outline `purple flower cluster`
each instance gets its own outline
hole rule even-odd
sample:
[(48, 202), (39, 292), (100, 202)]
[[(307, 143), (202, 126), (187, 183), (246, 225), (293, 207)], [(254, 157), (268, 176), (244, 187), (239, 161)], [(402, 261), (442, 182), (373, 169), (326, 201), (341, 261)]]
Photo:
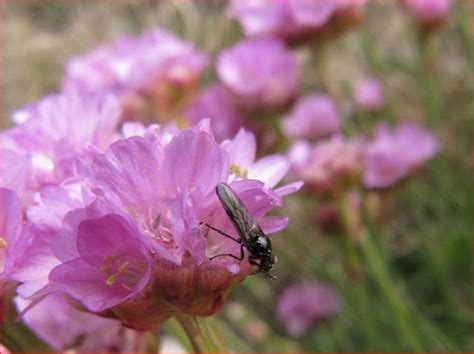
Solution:
[(405, 178), (415, 171), (427, 160), (433, 157), (439, 151), (439, 143), (431, 134), (424, 131), (419, 127), (412, 123), (402, 123), (392, 130), (384, 124), (377, 127), (374, 138), (368, 142), (364, 152), (364, 185), (368, 188), (386, 188)]
[(434, 27), (438, 26), (442, 24), (446, 21), (449, 14), (451, 4), (451, 0), (403, 0), (404, 4), (406, 8), (418, 23), (422, 26)]
[(305, 181), (306, 185), (318, 193), (324, 192), (333, 195), (342, 190), (347, 190), (361, 184), (368, 188), (388, 188), (410, 175), (426, 161), (434, 156), (439, 151), (439, 145), (436, 138), (413, 123), (402, 123), (393, 130), (382, 124), (376, 130), (375, 136), (371, 140), (361, 137), (349, 140), (337, 135), (326, 141), (317, 143), (313, 146), (306, 141), (302, 140), (295, 142), (290, 150), (289, 155), (294, 175)]
[(317, 1), (307, 0), (290, 1), (286, 0), (264, 0), (250, 1), (232, 0), (229, 10), (230, 14), (240, 22), (246, 35), (250, 37), (271, 36), (278, 37), (290, 42), (310, 37), (328, 29), (333, 32), (337, 32), (350, 23), (356, 22), (361, 16), (366, 0), (321, 0)]
[(379, 110), (383, 107), (384, 101), (383, 88), (381, 82), (376, 79), (372, 78), (364, 81), (358, 84), (355, 89), (354, 96), (356, 102), (359, 107), (364, 110), (371, 112), (375, 112)]
[(44, 186), (58, 183), (74, 174), (74, 162), (77, 157), (86, 155), (94, 151), (105, 149), (116, 137), (116, 130), (120, 115), (120, 108), (116, 99), (109, 95), (104, 97), (71, 91), (66, 93), (47, 96), (36, 103), (16, 112), (13, 119), (19, 124), (0, 132), (0, 164), (1, 186), (15, 190), (24, 203), (31, 204), (33, 200), (33, 194)]
[(238, 104), (248, 110), (278, 108), (290, 102), (296, 97), (299, 84), (299, 69), (295, 58), (282, 42), (271, 38), (243, 40), (232, 47), (222, 51), (217, 58), (216, 68), (219, 78), (228, 89), (234, 94)]
[(21, 283), (17, 291), (22, 297), (35, 301), (49, 294), (63, 294), (83, 310), (120, 320), (126, 326), (143, 330), (162, 322), (179, 311), (194, 315), (210, 315), (219, 309), (232, 286), (241, 281), (255, 270), (246, 260), (240, 262), (230, 257), (222, 257), (209, 261), (213, 255), (239, 252), (239, 245), (200, 225), (205, 222), (231, 235), (236, 233), (215, 194), (215, 185), (227, 181), (239, 195), (266, 233), (277, 232), (287, 225), (287, 217), (264, 217), (268, 211), (282, 204), (282, 197), (299, 189), (300, 182), (273, 190), (290, 167), (284, 156), (274, 155), (255, 161), (256, 141), (251, 133), (241, 130), (233, 140), (216, 143), (208, 121), (203, 121), (191, 129), (180, 131), (172, 126), (128, 129), (130, 136), (116, 141), (103, 151), (95, 149), (82, 156), (76, 156), (74, 171), (70, 177), (58, 183), (45, 186), (35, 198), (37, 203), (27, 210), (28, 222), (21, 226), (21, 207), (13, 192), (4, 189), (6, 202), (3, 211), (4, 229), (2, 242), (6, 256), (4, 274)]
[(327, 95), (317, 94), (309, 94), (299, 99), (294, 106), (289, 114), (282, 120), (282, 128), (287, 135), (294, 138), (318, 138), (330, 135), (338, 132), (341, 127), (341, 120), (336, 107), (331, 97)]
[(193, 45), (182, 40), (173, 34), (163, 30), (157, 29), (143, 34), (137, 37), (121, 37), (114, 44), (100, 46), (89, 53), (72, 59), (66, 66), (66, 74), (63, 81), (63, 89), (68, 90), (76, 90), (95, 94), (114, 93), (120, 97), (125, 117), (130, 118), (144, 117), (150, 119), (165, 119), (164, 115), (170, 114), (170, 104), (178, 100), (186, 100), (189, 91), (194, 91), (201, 74), (208, 64), (207, 56), (199, 52)]
[(314, 322), (327, 318), (335, 314), (339, 311), (340, 301), (337, 291), (328, 285), (320, 284), (293, 284), (285, 289), (279, 298), (276, 310), (276, 315), (285, 325), (286, 332), (294, 337), (300, 337), (305, 333)]

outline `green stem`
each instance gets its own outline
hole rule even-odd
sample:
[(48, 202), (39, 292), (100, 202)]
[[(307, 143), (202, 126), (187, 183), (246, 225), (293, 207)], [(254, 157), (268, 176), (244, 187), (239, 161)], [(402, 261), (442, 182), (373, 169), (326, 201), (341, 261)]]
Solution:
[(21, 322), (6, 322), (1, 325), (0, 340), (3, 345), (13, 353), (26, 353), (30, 352), (45, 353), (53, 352), (53, 350), (33, 333)]
[(424, 350), (420, 343), (410, 322), (407, 310), (396, 290), (393, 281), (385, 264), (374, 244), (373, 230), (367, 221), (363, 218), (360, 210), (356, 210), (350, 207), (346, 196), (340, 203), (340, 207), (347, 233), (356, 233), (360, 241), (360, 247), (366, 263), (377, 284), (386, 298), (391, 309), (394, 314), (401, 335), (410, 346), (412, 350), (419, 351)]
[(196, 353), (223, 352), (227, 352), (228, 351), (224, 341), (220, 336), (218, 329), (212, 323), (212, 318), (204, 318), (191, 316), (180, 312), (180, 314), (175, 316), (177, 320), (187, 335), (192, 345), (193, 349)]
[(331, 71), (329, 65), (329, 57), (328, 52), (327, 43), (318, 43), (317, 45), (313, 44), (311, 48), (312, 52), (311, 54), (312, 56), (314, 68), (318, 76), (320, 84), (320, 88), (325, 91), (332, 96), (334, 100), (337, 100), (336, 90), (332, 81), (331, 75)]
[(369, 268), (377, 284), (386, 298), (391, 309), (395, 317), (401, 335), (410, 347), (410, 349), (418, 352), (423, 351), (423, 347), (420, 342), (412, 325), (412, 322), (408, 314), (407, 309), (394, 285), (394, 283), (384, 262), (380, 256), (379, 251), (374, 247), (373, 236), (368, 233), (366, 228), (362, 231), (367, 235), (361, 245), (362, 253)]
[[(350, 206), (347, 195), (343, 195), (338, 202), (338, 207), (344, 226), (343, 241), (343, 245), (346, 267), (346, 273), (352, 281), (352, 286), (358, 311), (360, 321), (363, 323), (362, 327), (365, 335), (371, 348), (376, 348), (378, 341), (376, 334), (376, 327), (372, 316), (368, 315), (370, 312), (370, 307), (367, 301), (369, 295), (364, 283), (359, 278), (362, 272), (359, 257), (353, 241), (351, 235), (360, 231), (360, 221), (356, 214)], [(357, 277), (351, 277), (355, 273)]]
[(428, 124), (433, 128), (438, 126), (440, 121), (441, 107), (441, 98), (439, 92), (438, 82), (436, 77), (437, 73), (435, 69), (434, 46), (432, 34), (422, 33), (424, 32), (417, 32), (417, 41), (419, 52), (419, 70), (418, 79), (422, 84), (424, 92), (424, 98), (426, 110), (426, 116)]

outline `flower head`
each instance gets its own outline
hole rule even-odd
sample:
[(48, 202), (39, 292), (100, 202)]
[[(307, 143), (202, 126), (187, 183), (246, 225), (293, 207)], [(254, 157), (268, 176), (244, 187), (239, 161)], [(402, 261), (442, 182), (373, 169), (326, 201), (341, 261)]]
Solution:
[(134, 118), (144, 116), (149, 119), (160, 114), (169, 113), (169, 108), (181, 100), (186, 101), (186, 93), (194, 89), (202, 72), (208, 64), (208, 60), (205, 55), (197, 51), (193, 45), (186, 42), (169, 32), (158, 29), (133, 37), (124, 36), (118, 39), (114, 44), (101, 46), (82, 56), (74, 58), (67, 64), (63, 85), (66, 90), (71, 88), (96, 94), (100, 94), (112, 92), (121, 97), (125, 116)]
[(284, 130), (290, 137), (305, 138), (317, 138), (329, 135), (339, 131), (341, 125), (341, 121), (336, 107), (330, 96), (319, 94), (310, 94), (299, 99), (290, 113), (283, 120), (282, 125)]
[(190, 106), (186, 112), (187, 119), (193, 126), (205, 118), (209, 118), (211, 122), (211, 126), (217, 140), (221, 141), (225, 139), (230, 138), (235, 135), (243, 123), (243, 117), (232, 101), (232, 95), (224, 85), (218, 83), (212, 85), (203, 91), (195, 101)]
[(314, 322), (331, 316), (338, 312), (340, 304), (339, 296), (335, 289), (327, 285), (319, 284), (294, 284), (286, 288), (279, 298), (276, 311), (276, 315), (279, 320), (283, 322), (286, 329), (289, 334), (294, 337), (299, 337), (303, 335)]
[(306, 41), (310, 39), (335, 36), (360, 23), (363, 17), (363, 11), (366, 0), (300, 0), (296, 1), (288, 0), (268, 0), (246, 1), (232, 0), (229, 11), (232, 17), (238, 20), (247, 36), (251, 37), (274, 36), (292, 44)]
[(443, 24), (446, 20), (449, 14), (451, 0), (404, 0), (404, 4), (406, 8), (415, 19), (421, 26), (436, 27)]
[[(60, 291), (87, 311), (119, 319), (124, 325), (137, 329), (148, 329), (180, 311), (193, 315), (210, 315), (219, 309), (231, 288), (256, 269), (245, 258), (242, 262), (230, 257), (209, 258), (215, 255), (229, 253), (239, 255), (239, 244), (202, 225), (206, 223), (237, 238), (239, 237), (217, 198), (215, 188), (218, 183), (228, 182), (266, 233), (277, 232), (287, 225), (287, 217), (265, 217), (268, 211), (282, 203), (282, 196), (300, 188), (299, 183), (272, 190), (289, 168), (285, 158), (280, 156), (267, 157), (255, 162), (252, 147), (248, 151), (239, 143), (250, 134), (243, 131), (234, 139), (217, 144), (206, 120), (190, 130), (176, 131), (153, 126), (136, 135), (114, 142), (104, 153), (98, 152), (84, 160), (78, 172), (76, 191), (67, 182), (44, 195), (41, 204), (32, 209), (29, 216), (36, 228), (49, 236), (45, 242), (50, 249), (43, 252), (43, 262), (50, 264), (47, 280), (28, 292), (34, 297)], [(22, 286), (34, 286), (28, 278)]]
[(424, 131), (416, 125), (411, 123), (403, 123), (392, 130), (385, 125), (381, 125), (377, 128), (374, 139), (369, 142), (364, 151), (364, 185), (369, 188), (387, 188), (406, 177), (427, 160), (433, 157), (439, 151), (439, 144), (435, 137), (429, 133)]
[(14, 189), (25, 204), (31, 204), (34, 193), (40, 190), (43, 186), (60, 182), (75, 173), (75, 162), (78, 156), (90, 153), (95, 149), (104, 149), (115, 139), (116, 129), (120, 115), (120, 108), (117, 101), (111, 96), (102, 97), (71, 91), (66, 93), (48, 96), (37, 102), (15, 113), (16, 120), (23, 122), (1, 132), (0, 137), (1, 144), (0, 149), (2, 158), (0, 164), (1, 186)]
[(293, 174), (304, 181), (308, 187), (317, 193), (333, 195), (342, 190), (346, 190), (359, 183), (362, 170), (361, 171), (362, 146), (361, 142), (357, 140), (352, 141), (344, 139), (342, 136), (336, 135), (328, 140), (312, 146), (307, 142), (302, 140), (296, 142), (289, 151), (289, 158), (291, 162)]
[(356, 103), (363, 109), (367, 111), (376, 111), (382, 108), (384, 103), (383, 88), (380, 81), (373, 79), (369, 79), (364, 81), (357, 85), (355, 91), (354, 95)]
[(216, 65), (219, 78), (235, 96), (237, 104), (248, 109), (270, 109), (280, 107), (290, 102), (297, 94), (299, 82), (299, 72), (296, 60), (292, 53), (279, 40), (268, 38), (243, 40), (232, 47), (224, 50), (219, 54)]
[(336, 10), (336, 2), (332, 0), (313, 1), (309, 0), (291, 1), (286, 0), (258, 1), (246, 1), (232, 0), (230, 8), (231, 16), (237, 19), (243, 27), (245, 34), (250, 37), (267, 36), (276, 36), (288, 40), (293, 40), (305, 36), (321, 29), (329, 20)]
[[(102, 352), (115, 351), (120, 348), (124, 348), (131, 347), (130, 340), (136, 335), (132, 330), (123, 328), (119, 321), (100, 317), (86, 312), (80, 311), (75, 308), (65, 300), (63, 296), (59, 294), (55, 294), (48, 297), (32, 308), (25, 313), (22, 318), (23, 322), (40, 338), (52, 348), (57, 351), (63, 351), (72, 347), (79, 352)], [(30, 302), (17, 296), (14, 301), (18, 311), (20, 312), (26, 309)]]
[(4, 278), (8, 275), (11, 270), (11, 254), (15, 252), (15, 248), (20, 237), (21, 229), (22, 229), (23, 215), (21, 203), (18, 197), (14, 191), (4, 188), (0, 188), (0, 275)]

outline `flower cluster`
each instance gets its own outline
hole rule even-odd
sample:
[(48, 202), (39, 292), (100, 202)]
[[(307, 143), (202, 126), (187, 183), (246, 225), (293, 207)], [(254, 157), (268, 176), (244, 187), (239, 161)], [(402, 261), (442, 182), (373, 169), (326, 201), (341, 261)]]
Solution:
[[(299, 190), (303, 185), (320, 200), (317, 218), (324, 224), (348, 224), (358, 235), (360, 218), (342, 220), (343, 208), (363, 210), (362, 189), (370, 189), (373, 194), (392, 188), (415, 174), (441, 147), (437, 139), (415, 123), (407, 122), (390, 127), (382, 123), (361, 133), (358, 124), (364, 110), (373, 118), (387, 107), (381, 82), (373, 78), (356, 85), (351, 99), (361, 110), (346, 116), (340, 100), (328, 87), (304, 87), (302, 60), (308, 59), (294, 48), (299, 45), (317, 60), (319, 45), (358, 24), (363, 18), (366, 0), (231, 0), (227, 13), (241, 24), (245, 38), (217, 51), (214, 59), (202, 53), (193, 45), (160, 28), (133, 37), (125, 36), (68, 61), (60, 92), (51, 94), (13, 113), (11, 126), (0, 133), (0, 283), (10, 285), (15, 292), (2, 294), (2, 301), (14, 304), (25, 324), (55, 350), (106, 351), (142, 351), (145, 345), (138, 332), (152, 329), (174, 316), (210, 316), (219, 310), (232, 289), (257, 270), (247, 248), (216, 193), (216, 187), (224, 183), (236, 193), (265, 234), (273, 234), (287, 227), (288, 217), (266, 215), (283, 204), (283, 197)], [(340, 300), (334, 288), (319, 284), (296, 284), (286, 289), (278, 302), (276, 315), (291, 336), (300, 338), (315, 321), (332, 316), (339, 310)], [(445, 21), (450, 1), (436, 1), (436, 7), (423, 0), (403, 0), (403, 4), (424, 30)], [(199, 82), (206, 67), (212, 66), (216, 77), (200, 89)], [(265, 336), (267, 328), (254, 323), (256, 338)], [(294, 181), (277, 188), (289, 170)], [(282, 154), (266, 153), (276, 146)]]
[(33, 200), (33, 194), (44, 186), (59, 183), (74, 174), (74, 162), (77, 157), (86, 155), (96, 150), (103, 150), (116, 138), (118, 122), (120, 118), (120, 107), (116, 99), (110, 95), (101, 96), (70, 91), (65, 93), (51, 95), (14, 113), (15, 126), (0, 132), (0, 154), (2, 158), (0, 164), (1, 186), (15, 190), (24, 203), (31, 204)]
[(435, 137), (418, 126), (412, 123), (402, 123), (393, 130), (384, 124), (378, 126), (372, 140), (361, 136), (354, 139), (345, 139), (340, 135), (336, 135), (326, 141), (317, 143), (313, 146), (306, 141), (300, 140), (294, 143), (289, 153), (294, 175), (305, 181), (307, 186), (318, 193), (328, 193), (334, 196), (340, 191), (349, 190), (360, 185), (373, 189), (392, 187), (401, 180), (409, 176), (426, 161), (433, 157), (439, 151), (439, 145)]
[(402, 0), (406, 8), (414, 18), (422, 27), (427, 28), (433, 28), (441, 26), (447, 19), (450, 10), (451, 0)]
[(366, 0), (330, 0), (314, 1), (308, 0), (290, 1), (286, 0), (256, 1), (245, 1), (233, 0), (229, 10), (232, 17), (237, 18), (243, 28), (246, 35), (251, 37), (268, 36), (274, 36), (292, 42), (310, 38), (323, 32), (341, 32), (351, 25), (359, 23)]
[(64, 90), (77, 90), (95, 94), (114, 93), (120, 97), (123, 109), (123, 115), (127, 118), (140, 118), (155, 120), (165, 120), (167, 115), (172, 113), (172, 105), (177, 101), (187, 101), (190, 92), (194, 91), (202, 72), (208, 64), (207, 56), (199, 52), (193, 45), (182, 40), (173, 34), (164, 30), (158, 29), (143, 34), (136, 38), (126, 36), (119, 38), (114, 44), (101, 46), (82, 56), (74, 58), (67, 64), (63, 85)]
[(335, 289), (327, 285), (321, 284), (294, 284), (289, 286), (284, 290), (279, 299), (276, 310), (276, 315), (285, 325), (285, 329), (292, 337), (301, 337), (315, 321), (322, 320), (335, 314), (339, 311), (340, 303), (339, 296)]
[[(21, 209), (19, 201), (6, 203), (5, 218), (16, 223), (4, 232), (7, 255), (5, 274), (21, 283), (18, 289), (19, 295), (34, 301), (48, 294), (63, 294), (83, 310), (120, 320), (126, 326), (142, 330), (150, 328), (181, 311), (193, 315), (210, 315), (219, 309), (231, 287), (256, 270), (246, 260), (238, 261), (230, 257), (221, 257), (211, 261), (213, 255), (240, 252), (238, 244), (200, 225), (204, 222), (237, 238), (236, 232), (215, 195), (215, 185), (225, 181), (235, 190), (266, 233), (277, 232), (287, 225), (287, 217), (264, 217), (267, 212), (282, 203), (282, 196), (300, 189), (299, 183), (272, 190), (290, 167), (283, 156), (274, 155), (255, 161), (256, 142), (252, 134), (241, 130), (233, 140), (216, 143), (208, 121), (204, 121), (191, 129), (180, 131), (173, 127), (152, 126), (140, 129), (143, 134), (117, 140), (104, 151), (96, 149), (76, 160), (74, 175), (60, 183), (43, 187), (36, 199), (38, 203), (27, 210), (28, 222), (22, 227), (20, 223)], [(7, 198), (14, 198), (9, 191)]]
[(275, 108), (280, 107), (290, 102), (297, 94), (299, 82), (299, 69), (295, 57), (279, 40), (269, 38), (254, 39), (244, 40), (232, 47), (221, 52), (217, 60), (216, 67), (217, 73), (220, 79), (236, 97), (240, 105), (249, 110)]

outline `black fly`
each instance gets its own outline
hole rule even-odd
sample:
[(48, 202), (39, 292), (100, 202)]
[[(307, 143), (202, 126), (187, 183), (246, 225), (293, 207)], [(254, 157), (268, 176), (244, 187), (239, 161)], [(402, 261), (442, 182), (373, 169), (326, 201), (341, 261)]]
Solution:
[(233, 237), (205, 223), (206, 226), (224, 236), (233, 240), (241, 245), (240, 256), (238, 257), (232, 254), (222, 254), (211, 257), (212, 259), (223, 256), (229, 256), (242, 261), (244, 257), (244, 246), (250, 252), (249, 263), (258, 267), (256, 273), (264, 273), (267, 278), (274, 279), (275, 277), (269, 274), (276, 260), (272, 254), (271, 241), (264, 233), (254, 218), (250, 214), (247, 208), (230, 186), (224, 183), (219, 183), (216, 188), (216, 193), (226, 212), (233, 224), (240, 237), (239, 239)]

